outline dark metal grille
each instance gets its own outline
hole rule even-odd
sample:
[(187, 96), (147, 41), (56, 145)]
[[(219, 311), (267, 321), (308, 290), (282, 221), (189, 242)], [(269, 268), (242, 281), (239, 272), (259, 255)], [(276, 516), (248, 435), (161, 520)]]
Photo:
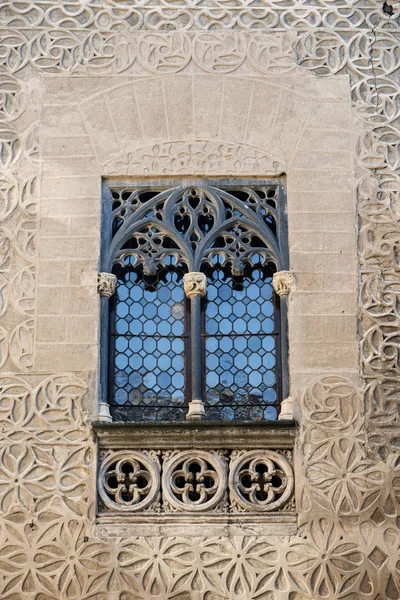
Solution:
[[(117, 186), (108, 191), (103, 224), (102, 266), (104, 271), (113, 270), (118, 279), (116, 295), (110, 301), (109, 365), (109, 389), (108, 400), (114, 420), (144, 422), (184, 420), (191, 397), (190, 381), (201, 372), (204, 383), (203, 395), (208, 419), (247, 421), (276, 419), (281, 398), (281, 382), (288, 380), (280, 373), (282, 340), (280, 334), (279, 302), (272, 291), (272, 275), (275, 270), (287, 268), (286, 226), (281, 185), (277, 182), (249, 182), (243, 185), (230, 182), (195, 181), (191, 184), (180, 186), (159, 182), (153, 186), (139, 185), (133, 188)], [(203, 358), (195, 361), (189, 354), (197, 352), (191, 346), (191, 302), (185, 300), (182, 280), (185, 272), (204, 271), (207, 277), (207, 296), (202, 302), (203, 331), (198, 342)]]
[(183, 419), (185, 414), (184, 405), (184, 357), (185, 335), (185, 301), (182, 282), (183, 269), (175, 270), (162, 269), (154, 276), (145, 276), (141, 270), (120, 272), (115, 299), (115, 309), (111, 336), (112, 372), (110, 391), (110, 407), (112, 415), (116, 421), (170, 421)]
[(277, 315), (272, 285), (272, 274), (270, 269), (258, 265), (253, 268), (247, 268), (243, 277), (233, 277), (226, 268), (207, 269), (208, 284), (205, 314), (205, 352), (206, 392), (205, 396), (207, 417), (211, 419), (248, 421), (276, 419), (278, 403), (276, 363)]

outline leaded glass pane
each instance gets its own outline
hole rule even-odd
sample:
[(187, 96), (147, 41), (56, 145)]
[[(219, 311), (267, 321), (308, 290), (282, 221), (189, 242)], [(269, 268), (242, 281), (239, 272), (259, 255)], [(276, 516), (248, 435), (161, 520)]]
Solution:
[(276, 345), (278, 333), (276, 329), (276, 312), (272, 284), (272, 274), (269, 268), (261, 265), (246, 268), (243, 277), (233, 277), (229, 270), (216, 263), (214, 268), (207, 269), (208, 285), (205, 306), (205, 349), (206, 393), (205, 397), (207, 417), (211, 419), (248, 421), (276, 419), (278, 406)]
[(184, 419), (184, 359), (185, 335), (185, 301), (182, 282), (183, 271), (176, 269), (158, 270), (155, 276), (145, 276), (141, 270), (124, 271), (119, 276), (115, 301), (114, 321), (111, 336), (112, 367), (113, 373), (111, 388), (111, 411), (115, 420), (132, 421), (167, 421)]

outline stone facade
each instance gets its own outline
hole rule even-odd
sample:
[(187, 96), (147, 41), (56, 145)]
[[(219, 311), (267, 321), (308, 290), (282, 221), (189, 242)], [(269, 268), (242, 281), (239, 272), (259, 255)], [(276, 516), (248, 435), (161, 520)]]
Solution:
[[(14, 2), (1, 3), (0, 83), (0, 366), (0, 493), (1, 527), (0, 596), (6, 600), (168, 600), (400, 599), (399, 335), (399, 40), (397, 4), (386, 14), (380, 2), (269, 2), (222, 0), (137, 0), (93, 2)], [(286, 176), (292, 288), (288, 297), (290, 393), (300, 427), (294, 454), (296, 520), (283, 518), (267, 530), (260, 520), (198, 528), (184, 518), (173, 531), (154, 519), (152, 531), (103, 521), (97, 513), (96, 467), (98, 448), (124, 452), (128, 444), (91, 431), (98, 416), (99, 304), (98, 283), (106, 295), (113, 282), (99, 275), (101, 178), (217, 176), (270, 177)], [(156, 439), (128, 452), (169, 451)], [(279, 450), (279, 434), (262, 448), (267, 453)], [(208, 451), (224, 449), (214, 438)], [(230, 483), (217, 458), (217, 472)], [(240, 463), (244, 437), (233, 466)]]

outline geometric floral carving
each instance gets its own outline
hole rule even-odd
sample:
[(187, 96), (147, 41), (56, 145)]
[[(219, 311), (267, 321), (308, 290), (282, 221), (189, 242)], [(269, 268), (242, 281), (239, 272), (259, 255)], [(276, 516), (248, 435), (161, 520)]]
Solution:
[(150, 455), (140, 452), (117, 452), (105, 459), (100, 466), (98, 482), (99, 486), (99, 492), (102, 502), (109, 508), (121, 511), (141, 511), (152, 505), (157, 498), (160, 488), (160, 480), (159, 465)]
[(265, 153), (244, 144), (225, 143), (218, 141), (193, 140), (169, 141), (135, 149), (130, 152), (116, 155), (105, 164), (106, 175), (139, 175), (143, 173), (147, 175), (156, 174), (173, 174), (173, 175), (190, 173), (194, 175), (223, 173), (235, 175), (253, 173), (281, 173), (284, 169), (283, 165), (275, 158)]
[[(19, 326), (34, 312), (31, 302), (33, 285), (22, 277), (13, 284), (7, 278), (34, 264), (33, 239), (36, 223), (19, 228), (20, 220), (34, 217), (36, 194), (30, 183), (35, 177), (36, 144), (33, 129), (35, 102), (30, 103), (28, 116), (25, 80), (30, 72), (95, 74), (175, 72), (187, 67), (208, 73), (252, 66), (255, 72), (286, 72), (299, 67), (320, 74), (349, 74), (351, 81), (353, 105), (363, 133), (358, 139), (357, 185), (360, 225), (362, 367), (367, 383), (364, 404), (351, 382), (332, 376), (311, 384), (303, 402), (303, 431), (299, 451), (309, 480), (300, 478), (303, 465), (297, 466), (302, 537), (258, 536), (124, 538), (115, 549), (111, 543), (92, 535), (93, 512), (88, 512), (90, 442), (79, 409), (86, 386), (72, 375), (47, 377), (43, 383), (5, 375), (0, 381), (0, 486), (2, 502), (0, 596), (6, 600), (109, 600), (129, 600), (149, 597), (209, 600), (244, 599), (399, 599), (400, 559), (398, 536), (399, 499), (398, 446), (400, 367), (398, 359), (399, 281), (399, 53), (396, 4), (394, 18), (382, 13), (382, 3), (296, 2), (261, 3), (257, 8), (247, 1), (235, 6), (224, 1), (166, 3), (161, 0), (113, 1), (102, 3), (29, 3), (7, 2), (0, 6), (1, 39), (0, 52), (0, 169), (12, 168), (0, 181), (0, 269), (6, 319), (15, 307), (17, 313), (7, 334), (13, 333), (12, 359), (19, 370), (30, 369), (28, 325)], [(245, 172), (248, 149), (243, 153), (240, 146), (197, 141), (156, 144), (127, 155), (117, 166), (118, 174), (172, 173), (171, 163), (182, 149), (185, 155), (175, 172), (188, 173), (188, 155), (202, 148), (192, 173), (202, 173), (202, 160), (223, 164), (227, 174)], [(272, 172), (272, 160), (253, 149), (249, 171)], [(44, 477), (48, 465), (63, 480), (52, 492), (53, 479)], [(243, 32), (241, 41), (221, 35), (224, 30)], [(285, 30), (297, 36), (293, 45), (286, 47)], [(340, 483), (334, 483), (331, 471), (344, 473)], [(370, 454), (367, 444), (380, 453)]]
[(379, 497), (383, 480), (383, 474), (379, 464), (367, 458), (362, 451), (362, 447), (348, 439), (344, 438), (338, 442), (334, 442), (325, 455), (314, 460), (310, 460), (306, 475), (311, 485), (311, 492), (315, 501), (324, 508), (331, 509), (340, 516), (352, 516), (357, 515), (375, 505)]
[(223, 498), (226, 490), (226, 466), (221, 458), (217, 454), (203, 451), (188, 451), (174, 453), (165, 463), (163, 478), (163, 493), (167, 502), (176, 510), (193, 511), (197, 512), (210, 510), (219, 504)]
[[(86, 390), (85, 383), (71, 375), (50, 376), (36, 387), (31, 387), (23, 378), (4, 375), (0, 377), (0, 439), (6, 440), (21, 439), (21, 435), (33, 436), (41, 442), (53, 443), (57, 439), (72, 441), (76, 438), (69, 436), (69, 430), (77, 432), (82, 424), (83, 417), (81, 407), (82, 398)], [(89, 435), (84, 429), (85, 433), (85, 440)]]
[(264, 450), (238, 453), (230, 465), (229, 485), (233, 500), (243, 509), (257, 512), (275, 510), (285, 505), (292, 495), (294, 482), (293, 471), (288, 461), (281, 455), (275, 452)]

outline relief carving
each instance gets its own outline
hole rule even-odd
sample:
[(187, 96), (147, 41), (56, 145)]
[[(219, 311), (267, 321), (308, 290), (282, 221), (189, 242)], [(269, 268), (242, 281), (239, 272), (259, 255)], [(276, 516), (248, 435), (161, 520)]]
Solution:
[(206, 277), (204, 273), (198, 272), (191, 272), (185, 274), (183, 278), (184, 282), (184, 289), (186, 297), (190, 298), (193, 297), (204, 297), (206, 294)]
[(282, 164), (276, 159), (249, 146), (205, 140), (183, 140), (155, 144), (151, 146), (136, 149), (126, 154), (118, 155), (104, 165), (106, 175), (124, 175), (179, 174), (191, 174), (195, 175), (206, 174), (230, 175), (249, 174), (280, 174), (285, 170)]
[(230, 474), (229, 478), (230, 490), (234, 500), (240, 508), (256, 512), (275, 510), (285, 505), (293, 494), (294, 480), (292, 468), (283, 456), (273, 451), (255, 451), (239, 453), (230, 465)]
[[(5, 369), (30, 370), (32, 362), (33, 305), (37, 151), (33, 126), (36, 115), (22, 133), (18, 119), (26, 112), (25, 69), (38, 73), (166, 73), (194, 67), (205, 72), (232, 72), (248, 62), (257, 72), (287, 72), (295, 67), (290, 58), (295, 53), (297, 64), (318, 75), (350, 74), (353, 102), (360, 122), (370, 130), (358, 139), (357, 189), (361, 224), (361, 310), (362, 366), (367, 383), (364, 400), (350, 381), (331, 376), (310, 384), (303, 401), (304, 424), (300, 452), (298, 504), (302, 536), (188, 537), (122, 538), (116, 547), (92, 534), (94, 492), (88, 476), (94, 469), (88, 430), (79, 411), (86, 385), (72, 375), (52, 376), (41, 382), (3, 375), (0, 382), (0, 437), (4, 443), (0, 456), (0, 503), (3, 533), (0, 595), (5, 598), (31, 597), (84, 599), (187, 598), (195, 594), (203, 600), (238, 598), (290, 600), (340, 598), (400, 599), (399, 500), (399, 404), (400, 368), (397, 355), (399, 272), (398, 253), (399, 141), (399, 50), (396, 6), (394, 19), (382, 13), (382, 3), (358, 4), (320, 2), (317, 7), (292, 1), (256, 8), (246, 1), (239, 9), (222, 0), (184, 2), (173, 6), (163, 0), (113, 1), (72, 5), (7, 2), (0, 7), (1, 38), (0, 147), (0, 266), (4, 316), (12, 323), (8, 334), (2, 330), (0, 362), (12, 357)], [(182, 141), (145, 147), (113, 160), (106, 174), (196, 173), (276, 173), (280, 167), (257, 150), (202, 141)], [(293, 45), (272, 47), (284, 30), (299, 35)], [(237, 30), (238, 35), (224, 38), (218, 30)], [(135, 45), (139, 28), (150, 30)]]
[(173, 453), (165, 463), (163, 477), (163, 495), (168, 504), (174, 510), (197, 512), (210, 510), (218, 505), (223, 499), (226, 492), (226, 464), (217, 454), (208, 452), (199, 451), (189, 452)]
[(294, 285), (294, 279), (293, 274), (289, 271), (281, 271), (273, 273), (273, 286), (276, 293), (280, 296), (287, 296), (290, 292)]
[(115, 293), (117, 282), (117, 277), (111, 273), (102, 272), (98, 274), (97, 291), (102, 296), (111, 297)]
[(101, 464), (99, 475), (99, 492), (101, 500), (106, 507), (126, 511), (144, 510), (155, 503), (158, 497), (160, 489), (160, 475), (158, 463), (150, 456), (143, 453), (131, 452), (119, 452), (108, 457)]

